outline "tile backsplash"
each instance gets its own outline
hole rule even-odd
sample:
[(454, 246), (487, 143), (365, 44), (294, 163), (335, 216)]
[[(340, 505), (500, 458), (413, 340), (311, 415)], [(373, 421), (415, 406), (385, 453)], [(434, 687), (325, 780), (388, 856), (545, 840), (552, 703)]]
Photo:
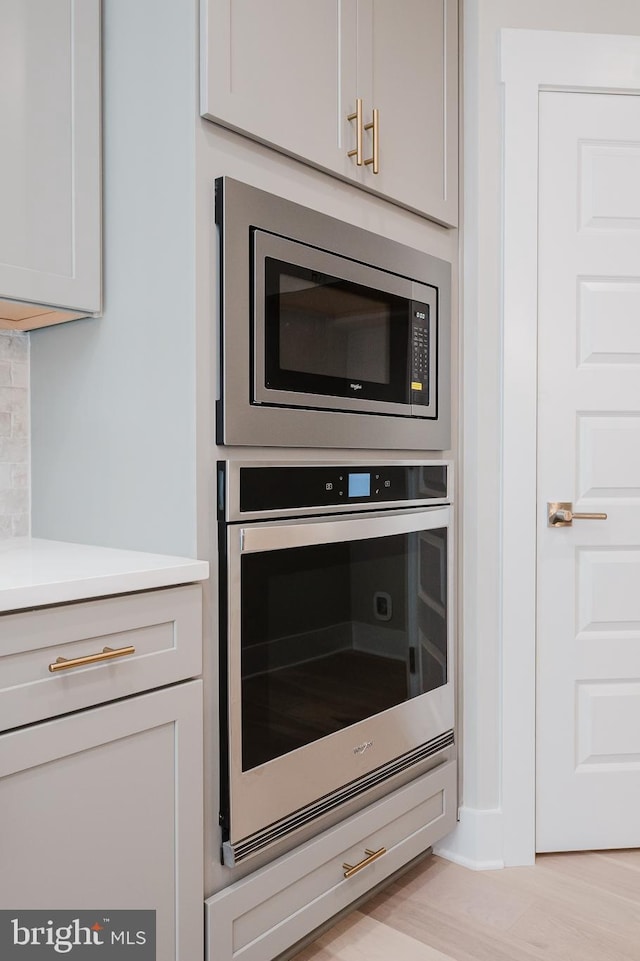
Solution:
[(29, 403), (29, 336), (25, 333), (0, 331), (0, 537), (27, 535), (30, 531), (30, 426)]

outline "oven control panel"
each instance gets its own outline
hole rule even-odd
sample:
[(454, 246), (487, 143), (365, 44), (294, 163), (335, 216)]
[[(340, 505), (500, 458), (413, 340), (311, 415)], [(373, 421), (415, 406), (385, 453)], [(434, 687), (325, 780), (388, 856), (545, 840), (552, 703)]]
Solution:
[(300, 509), (341, 507), (351, 505), (383, 505), (390, 502), (405, 504), (435, 500), (442, 502), (447, 496), (447, 464), (370, 466), (363, 464), (346, 466), (240, 466), (239, 503), (240, 513)]

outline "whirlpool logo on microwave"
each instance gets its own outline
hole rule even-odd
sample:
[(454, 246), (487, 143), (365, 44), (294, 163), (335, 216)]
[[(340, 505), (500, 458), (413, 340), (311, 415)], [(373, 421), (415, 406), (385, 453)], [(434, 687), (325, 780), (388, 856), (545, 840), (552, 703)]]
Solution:
[(129, 959), (137, 961), (156, 961), (156, 912), (152, 910), (78, 911), (0, 910), (0, 960), (5, 961), (33, 961), (70, 956), (76, 961), (88, 959)]

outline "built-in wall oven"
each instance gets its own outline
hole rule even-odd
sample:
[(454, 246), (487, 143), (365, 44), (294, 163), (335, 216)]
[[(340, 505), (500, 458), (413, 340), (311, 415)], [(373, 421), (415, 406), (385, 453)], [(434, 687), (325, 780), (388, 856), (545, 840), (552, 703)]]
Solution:
[(227, 445), (442, 450), (450, 446), (450, 350), (451, 266), (440, 259), (225, 177), (216, 181), (216, 219), (220, 244), (220, 394), (217, 406), (217, 442)]
[(390, 787), (454, 756), (454, 702), (453, 683), (451, 467), (446, 463), (271, 464), (220, 462), (218, 466), (219, 501), (222, 775), (223, 858), (226, 864), (234, 865), (360, 795), (366, 798), (382, 784)]

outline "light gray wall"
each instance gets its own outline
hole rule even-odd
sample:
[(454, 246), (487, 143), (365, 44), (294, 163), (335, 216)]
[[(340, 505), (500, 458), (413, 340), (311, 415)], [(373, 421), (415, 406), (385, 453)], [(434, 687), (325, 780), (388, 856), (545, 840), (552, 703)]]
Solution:
[(29, 531), (29, 437), (30, 433), (29, 414), (29, 340), (27, 334), (1, 331), (0, 336), (0, 537), (27, 535)]
[(501, 725), (500, 688), (501, 639), (499, 582), (500, 566), (501, 374), (502, 319), (501, 315), (502, 109), (499, 63), (499, 30), (504, 27), (640, 35), (640, 4), (635, 0), (565, 0), (561, 3), (550, 0), (465, 0), (464, 27), (464, 267), (463, 290), (464, 314), (464, 409), (463, 502), (464, 518), (464, 609), (463, 614), (464, 658), (464, 805), (481, 811), (500, 808), (500, 759)]
[(104, 316), (32, 332), (31, 337), (33, 484), (33, 536), (187, 555), (196, 555), (194, 240), (194, 121), (197, 92), (197, 0), (103, 0), (104, 281)]

